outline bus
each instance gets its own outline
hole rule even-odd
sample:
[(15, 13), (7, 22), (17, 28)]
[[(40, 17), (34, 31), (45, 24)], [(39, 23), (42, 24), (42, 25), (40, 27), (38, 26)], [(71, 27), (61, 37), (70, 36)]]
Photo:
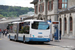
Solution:
[(42, 43), (46, 42), (50, 42), (50, 26), (49, 28), (50, 25), (46, 22), (42, 20), (24, 20), (26, 21), (18, 22), (13, 22), (8, 24), (7, 29), (8, 27), (8, 32), (9, 32), (8, 36), (10, 40), (12, 39), (16, 41), (17, 40), (25, 42), (23, 43), (28, 42), (42, 42)]

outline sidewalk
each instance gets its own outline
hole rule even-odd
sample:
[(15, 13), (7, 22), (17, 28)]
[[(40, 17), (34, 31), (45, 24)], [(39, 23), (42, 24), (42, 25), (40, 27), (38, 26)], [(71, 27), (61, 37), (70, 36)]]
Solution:
[(71, 48), (75, 50), (74, 47), (75, 49), (75, 40), (71, 39), (62, 39), (58, 41), (50, 41), (49, 44), (55, 46), (57, 46), (65, 48)]
[(61, 36), (62, 39), (71, 39), (75, 40), (75, 36)]

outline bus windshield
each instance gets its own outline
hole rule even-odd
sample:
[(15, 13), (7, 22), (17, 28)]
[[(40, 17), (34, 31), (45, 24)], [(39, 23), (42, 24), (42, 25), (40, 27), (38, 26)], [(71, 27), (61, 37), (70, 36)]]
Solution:
[(36, 21), (32, 23), (32, 29), (44, 30), (50, 29), (49, 28), (49, 24), (46, 22), (40, 22)]

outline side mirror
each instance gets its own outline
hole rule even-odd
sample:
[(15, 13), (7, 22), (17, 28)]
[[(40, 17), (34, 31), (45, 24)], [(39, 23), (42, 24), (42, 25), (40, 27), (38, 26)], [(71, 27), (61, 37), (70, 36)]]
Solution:
[(50, 25), (52, 23), (48, 22), (46, 22)]
[(51, 20), (49, 20), (46, 22), (50, 25), (51, 24)]

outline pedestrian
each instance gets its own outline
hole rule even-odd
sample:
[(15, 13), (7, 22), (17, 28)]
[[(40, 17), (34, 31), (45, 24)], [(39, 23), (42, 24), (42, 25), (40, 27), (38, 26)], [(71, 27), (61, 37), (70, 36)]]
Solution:
[(3, 32), (3, 37), (5, 33), (5, 30), (3, 30), (2, 34)]
[(8, 32), (6, 28), (5, 32), (5, 36), (7, 36)]
[(60, 41), (61, 39), (61, 29), (60, 31)]
[(54, 36), (55, 41), (58, 40), (58, 26), (56, 25), (53, 27), (55, 28), (53, 38)]

